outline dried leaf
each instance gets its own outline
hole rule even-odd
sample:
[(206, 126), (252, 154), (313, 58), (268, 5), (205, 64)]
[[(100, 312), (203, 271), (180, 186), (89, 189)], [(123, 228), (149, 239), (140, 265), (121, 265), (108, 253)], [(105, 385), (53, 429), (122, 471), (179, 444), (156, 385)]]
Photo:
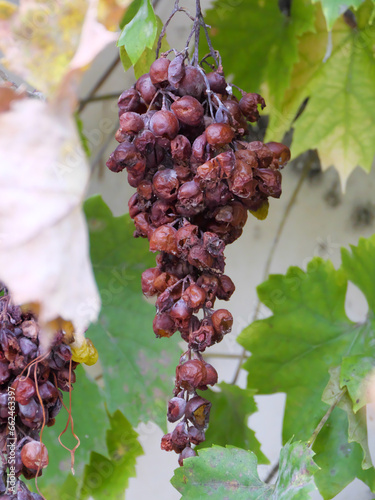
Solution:
[(0, 49), (4, 55), (2, 62), (8, 69), (21, 76), (39, 90), (49, 96), (57, 92), (62, 82), (66, 82), (67, 74), (77, 76), (77, 69), (81, 70), (90, 63), (101, 50), (110, 42), (116, 39), (115, 34), (107, 31), (97, 20), (97, 0), (63, 0), (57, 5), (47, 0), (21, 0), (19, 7), (9, 19), (0, 19)]
[(11, 111), (0, 113), (0, 278), (8, 287), (16, 303), (38, 303), (40, 308), (40, 320), (43, 324), (60, 316), (72, 322), (78, 334), (83, 333), (91, 321), (96, 320), (100, 306), (100, 301), (92, 271), (89, 257), (87, 227), (81, 208), (89, 175), (89, 169), (72, 116), (67, 108), (55, 107), (43, 101), (34, 99), (24, 99), (12, 102)]
[(0, 113), (4, 111), (6, 111), (10, 109), (11, 102), (20, 98), (24, 97), (24, 93), (17, 93), (13, 87), (12, 89), (12, 84), (7, 84), (7, 82), (3, 83), (2, 85), (0, 81)]
[[(97, 21), (98, 0), (63, 0), (56, 6), (47, 0), (21, 0), (19, 7), (12, 14), (0, 4), (0, 48), (4, 55), (4, 64), (34, 85), (52, 99), (48, 102), (32, 99), (10, 102), (15, 96), (5, 88), (0, 95), (0, 269), (0, 278), (10, 290), (14, 301), (21, 304), (31, 303), (37, 306), (40, 322), (44, 325), (59, 318), (72, 322), (79, 345), (83, 340), (83, 334), (91, 322), (96, 321), (100, 308), (100, 301), (89, 257), (87, 229), (82, 207), (90, 171), (81, 144), (72, 112), (76, 103), (77, 87), (83, 72), (102, 49), (117, 37)], [(47, 333), (43, 336), (47, 342)]]

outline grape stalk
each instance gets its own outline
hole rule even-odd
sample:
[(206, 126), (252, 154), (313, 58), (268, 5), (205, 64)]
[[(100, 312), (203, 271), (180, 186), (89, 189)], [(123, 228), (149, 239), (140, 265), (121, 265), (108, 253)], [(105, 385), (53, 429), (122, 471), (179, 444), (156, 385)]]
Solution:
[[(273, 142), (249, 141), (249, 126), (260, 119), (259, 108), (264, 109), (265, 101), (259, 94), (246, 92), (226, 81), (220, 55), (212, 46), (202, 14), (200, 0), (196, 0), (196, 16), (191, 16), (176, 0), (172, 13), (161, 31), (155, 60), (146, 74), (142, 75), (132, 87), (121, 94), (118, 101), (120, 126), (115, 136), (119, 144), (107, 161), (107, 168), (118, 173), (126, 170), (128, 182), (136, 191), (129, 201), (129, 213), (135, 224), (135, 237), (147, 238), (151, 252), (157, 252), (156, 267), (146, 270), (142, 276), (142, 291), (146, 297), (156, 296), (156, 314), (152, 327), (157, 337), (170, 337), (178, 331), (188, 348), (180, 358), (177, 366), (174, 393), (168, 404), (168, 421), (177, 424), (173, 431), (162, 437), (161, 448), (179, 454), (179, 465), (185, 458), (197, 455), (193, 447), (204, 441), (212, 403), (197, 393), (217, 383), (218, 375), (214, 367), (205, 361), (202, 354), (209, 347), (219, 342), (232, 330), (233, 318), (228, 309), (214, 309), (216, 299), (228, 301), (235, 290), (232, 280), (225, 273), (224, 248), (241, 236), (249, 211), (261, 220), (268, 214), (268, 197), (279, 198), (281, 194), (281, 170), (290, 159), (290, 151), (284, 144)], [(159, 55), (161, 42), (170, 21), (177, 12), (185, 13), (194, 23), (183, 52), (173, 49)], [(199, 41), (201, 28), (205, 33), (210, 52), (199, 61)], [(189, 52), (193, 37), (195, 42), (192, 58)]]
[[(72, 353), (70, 347), (63, 343), (63, 332), (56, 336), (50, 350), (43, 354), (39, 344), (39, 326), (33, 314), (23, 312), (20, 307), (13, 305), (6, 289), (3, 287), (3, 295), (0, 300), (0, 383), (3, 388), (0, 391), (0, 426), (1, 468), (0, 485), (1, 499), (20, 499), (24, 500), (43, 499), (41, 495), (30, 492), (25, 484), (19, 478), (21, 473), (27, 480), (41, 475), (42, 471), (48, 464), (48, 452), (41, 438), (44, 427), (54, 425), (55, 418), (62, 408), (62, 391), (68, 391), (75, 379), (74, 372), (75, 364), (71, 364)], [(19, 479), (11, 488), (7, 481), (7, 470)]]
[[(79, 446), (79, 439), (74, 433), (71, 405), (67, 408), (63, 400), (63, 392), (70, 392), (76, 379), (74, 371), (78, 364), (77, 360), (84, 359), (87, 364), (93, 364), (97, 358), (97, 353), (91, 342), (87, 341), (86, 357), (82, 359), (82, 352), (77, 351), (69, 345), (73, 337), (61, 329), (54, 332), (50, 347), (44, 348), (40, 341), (40, 328), (35, 313), (13, 304), (6, 288), (0, 284), (0, 459), (0, 500), (45, 500), (40, 493), (32, 493), (20, 478), (21, 474), (28, 480), (35, 478), (36, 487), (38, 491), (37, 479), (49, 463), (48, 451), (42, 440), (44, 428), (54, 426), (56, 417), (64, 405), (69, 414), (68, 423), (59, 436), (60, 444), (71, 453), (72, 467), (73, 471), (75, 449)], [(61, 436), (67, 430), (69, 423), (77, 444), (72, 451), (61, 443)]]

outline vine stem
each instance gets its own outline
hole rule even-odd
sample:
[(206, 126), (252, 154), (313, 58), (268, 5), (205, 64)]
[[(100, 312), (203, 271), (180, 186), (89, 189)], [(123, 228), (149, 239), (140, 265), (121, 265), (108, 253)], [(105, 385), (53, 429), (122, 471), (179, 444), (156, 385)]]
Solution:
[[(312, 166), (313, 161), (313, 157), (310, 155), (309, 161), (307, 161), (303, 168), (300, 178), (291, 196), (280, 223), (272, 244), (264, 269), (262, 280), (262, 282), (266, 280), (269, 274), (271, 266), (275, 253), (277, 247), (290, 213), (297, 199), (298, 195), (305, 180)], [(235, 385), (238, 379), (240, 372), (246, 353), (246, 349), (243, 348), (235, 374), (231, 385)], [(253, 322), (257, 320), (260, 312), (261, 302), (259, 297), (257, 303), (252, 321)]]
[[(313, 433), (307, 442), (307, 446), (311, 449), (317, 437), (329, 418), (335, 408), (339, 403), (347, 391), (346, 387), (337, 394), (333, 404), (329, 407), (327, 411), (318, 424)], [(264, 482), (269, 484), (273, 478), (279, 470), (280, 463), (278, 461), (273, 467), (267, 476)]]
[(179, 0), (175, 0), (174, 8), (173, 8), (172, 12), (169, 17), (166, 21), (163, 27), (159, 36), (156, 52), (156, 58), (159, 58), (159, 55), (161, 47), (162, 41), (166, 33), (167, 28), (169, 24), (174, 16), (179, 10), (180, 9), (179, 4)]
[(193, 63), (195, 66), (199, 66), (199, 42), (200, 36), (201, 20), (202, 16), (201, 9), (200, 0), (196, 0), (196, 11), (195, 32), (195, 41), (194, 52)]
[(311, 449), (317, 437), (332, 413), (335, 408), (339, 403), (347, 391), (346, 387), (345, 387), (337, 394), (334, 401), (320, 421), (310, 438), (307, 442), (308, 447)]

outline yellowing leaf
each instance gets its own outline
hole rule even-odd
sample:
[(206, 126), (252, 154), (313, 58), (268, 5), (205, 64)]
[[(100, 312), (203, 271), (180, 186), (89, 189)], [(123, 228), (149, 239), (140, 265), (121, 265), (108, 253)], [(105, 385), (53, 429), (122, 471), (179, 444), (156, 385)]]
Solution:
[[(358, 11), (358, 28), (354, 29), (350, 27), (341, 19), (335, 23), (330, 40), (326, 30), (324, 17), (320, 11), (318, 15), (315, 34), (304, 34), (300, 46), (300, 61), (294, 68), (291, 86), (277, 115), (271, 118), (269, 135), (279, 140), (292, 124), (295, 128), (291, 153), (294, 157), (311, 148), (317, 149), (324, 170), (333, 165), (338, 169), (344, 187), (348, 177), (357, 165), (366, 170), (370, 172), (375, 152), (375, 63), (373, 49), (373, 41), (375, 34), (375, 27), (368, 23), (372, 11), (371, 2), (365, 2)], [(294, 117), (306, 98), (309, 98), (305, 109), (300, 117), (293, 123)]]
[(67, 70), (68, 65), (78, 47), (81, 29), (88, 5), (85, 0), (64, 0), (58, 5), (45, 0), (40, 1), (22, 0), (19, 8), (9, 20), (0, 22), (0, 47), (4, 55), (3, 63), (7, 68), (23, 77), (39, 90), (47, 94), (58, 86)]
[[(305, 111), (296, 123), (293, 150), (295, 156), (310, 148), (317, 148), (323, 169), (327, 168), (333, 165), (338, 169), (343, 185), (355, 167), (359, 165), (366, 171), (370, 171), (375, 152), (375, 63), (371, 41), (361, 37), (361, 35), (342, 25), (342, 30), (346, 32), (346, 36), (336, 48), (329, 59), (321, 68), (319, 73), (311, 84), (311, 96)], [(371, 36), (375, 36), (375, 29), (371, 28)]]
[(90, 263), (86, 222), (81, 208), (89, 175), (89, 169), (70, 110), (65, 107), (54, 107), (47, 103), (36, 99), (25, 99), (12, 102), (11, 110), (0, 114), (0, 279), (9, 289), (15, 304), (35, 303), (40, 306), (40, 322), (46, 323), (59, 317), (72, 322), (79, 337), (91, 323), (96, 320), (100, 307), (100, 301)]
[(283, 101), (276, 107), (269, 106), (270, 116), (270, 120), (266, 135), (266, 140), (272, 140), (281, 141), (286, 133), (290, 128), (297, 113), (304, 100), (308, 97), (307, 86), (316, 73), (324, 58), (327, 48), (328, 36), (325, 19), (322, 11), (319, 7), (317, 11), (314, 30), (303, 35), (300, 41), (298, 51), (298, 63), (294, 66), (289, 87), (286, 92)]
[(115, 40), (115, 35), (105, 30), (104, 26), (97, 22), (97, 0), (62, 0), (58, 5), (46, 0), (21, 0), (19, 7), (9, 19), (0, 20), (0, 49), (4, 55), (2, 62), (7, 68), (21, 76), (37, 89), (49, 96), (55, 94), (68, 72), (86, 67), (104, 47), (108, 43)]
[(10, 3), (6, 1), (0, 1), (0, 20), (4, 20), (9, 18), (13, 15), (17, 8), (16, 5)]
[(344, 2), (343, 0), (311, 0), (315, 3), (320, 1), (322, 5), (324, 14), (327, 22), (328, 29), (332, 29), (333, 26), (336, 19), (348, 9), (352, 7), (356, 8), (360, 6), (365, 0), (348, 0)]

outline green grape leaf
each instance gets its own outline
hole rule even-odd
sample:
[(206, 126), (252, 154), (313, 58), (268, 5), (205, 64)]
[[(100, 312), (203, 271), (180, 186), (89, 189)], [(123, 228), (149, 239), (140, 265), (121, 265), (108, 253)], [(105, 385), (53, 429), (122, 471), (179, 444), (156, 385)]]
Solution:
[[(163, 27), (163, 23), (157, 15), (157, 35), (155, 39), (154, 45), (151, 49), (147, 47), (137, 62), (134, 66), (134, 70), (136, 78), (138, 78), (143, 74), (148, 72), (151, 65), (155, 60), (156, 56), (156, 52), (158, 41), (159, 35)], [(161, 44), (161, 53), (165, 52), (169, 49), (169, 45), (165, 37), (164, 37)]]
[(81, 142), (82, 147), (85, 153), (88, 158), (92, 155), (91, 154), (88, 138), (86, 136), (83, 128), (84, 128), (83, 122), (78, 112), (74, 112), (74, 118), (76, 122), (77, 128)]
[(223, 65), (227, 74), (234, 74), (234, 82), (247, 91), (251, 92), (260, 91), (261, 84), (266, 82), (268, 90), (266, 97), (269, 105), (273, 106), (281, 101), (290, 83), (292, 68), (298, 60), (298, 37), (314, 28), (314, 14), (315, 8), (309, 0), (296, 0), (292, 1), (290, 16), (282, 13), (279, 8), (277, 0), (262, 2), (251, 0), (242, 3), (240, 7), (241, 15), (231, 0), (221, 0), (214, 3), (211, 10), (207, 11), (206, 20), (213, 28), (212, 32), (213, 44), (219, 50), (223, 60)]
[(152, 49), (157, 33), (157, 20), (150, 0), (142, 0), (142, 1), (137, 12), (131, 21), (125, 25), (118, 41), (118, 47), (125, 46), (126, 51), (133, 65), (137, 62), (146, 48)]
[(338, 17), (344, 13), (347, 9), (352, 8), (357, 8), (366, 0), (352, 0), (344, 3), (343, 0), (312, 0), (314, 4), (319, 1), (322, 5), (323, 11), (326, 19), (328, 30), (332, 29), (333, 26)]
[(366, 418), (366, 413), (365, 409), (354, 413), (353, 408), (353, 404), (346, 388), (342, 389), (340, 386), (340, 378), (341, 366), (330, 368), (329, 372), (331, 377), (329, 382), (323, 392), (322, 401), (331, 406), (339, 399), (337, 406), (347, 413), (348, 421), (349, 425), (348, 430), (348, 443), (357, 442), (361, 447), (363, 451), (362, 469), (369, 469), (373, 466), (368, 446), (368, 442)]
[(132, 65), (132, 63), (128, 55), (124, 46), (120, 46), (122, 47), (119, 47), (119, 51), (121, 62), (125, 71), (127, 71)]
[[(93, 450), (98, 451), (105, 449), (105, 438), (108, 420), (104, 405), (103, 395), (95, 382), (87, 375), (82, 367), (78, 366), (75, 371), (77, 380), (72, 390), (72, 414), (74, 422), (74, 431), (80, 439), (80, 444), (75, 453), (75, 463), (76, 479), (78, 480), (82, 477), (85, 465), (89, 462), (90, 454)], [(47, 447), (49, 455), (49, 464), (39, 481), (39, 486), (49, 500), (62, 500), (62, 493), (66, 494), (72, 490), (72, 481), (68, 479), (71, 465), (71, 454), (59, 444), (58, 437), (65, 427), (69, 415), (63, 408), (57, 417), (55, 425), (43, 431), (43, 442)], [(77, 444), (71, 433), (70, 426), (61, 439), (63, 443), (71, 449)], [(65, 405), (69, 405), (69, 398), (65, 393)], [(65, 500), (71, 500), (67, 496)]]
[(346, 386), (353, 405), (353, 410), (355, 413), (362, 408), (369, 402), (366, 393), (369, 376), (374, 373), (375, 365), (375, 359), (372, 357), (368, 357), (360, 355), (355, 355), (353, 356), (344, 357), (341, 366), (340, 383), (340, 387)]
[[(249, 372), (249, 386), (257, 388), (260, 394), (269, 394), (277, 392), (285, 392), (287, 396), (283, 430), (283, 438), (287, 441), (293, 434), (298, 439), (305, 440), (309, 438), (327, 410), (326, 405), (321, 400), (321, 396), (329, 380), (328, 368), (339, 365), (345, 357), (358, 355), (362, 357), (374, 355), (375, 330), (372, 312), (364, 323), (354, 323), (347, 318), (345, 311), (345, 299), (347, 284), (347, 278), (345, 262), (340, 270), (335, 270), (331, 262), (316, 258), (308, 264), (306, 273), (297, 267), (291, 267), (285, 275), (273, 275), (264, 283), (258, 287), (258, 293), (261, 300), (274, 314), (269, 318), (255, 322), (242, 332), (238, 341), (253, 354), (244, 366)], [(375, 239), (371, 238), (365, 242), (361, 242), (352, 255), (352, 266), (361, 267), (357, 260), (375, 258)], [(355, 462), (357, 455), (341, 456), (335, 458), (337, 468), (344, 467), (344, 463), (353, 470), (359, 470)], [(369, 277), (365, 276), (362, 281), (357, 276), (357, 284), (366, 295), (366, 287)], [(348, 429), (346, 424), (345, 430), (346, 436), (344, 446), (348, 444)], [(335, 454), (330, 450), (326, 450), (327, 457)], [(367, 272), (375, 279), (371, 267)], [(371, 303), (371, 293), (369, 289), (369, 303)], [(370, 476), (375, 471), (371, 467)]]
[(375, 153), (375, 115), (373, 111), (375, 104), (375, 64), (372, 41), (375, 34), (375, 26), (366, 25), (364, 29), (353, 30), (342, 19), (335, 24), (332, 36), (334, 39), (332, 53), (328, 59), (322, 63), (308, 88), (310, 98), (305, 110), (296, 122), (293, 139), (292, 154), (297, 156), (309, 148), (317, 148), (323, 169), (335, 165), (339, 172), (343, 185), (355, 167), (359, 165), (366, 171), (370, 171)]
[(363, 457), (363, 452), (360, 446), (356, 442), (348, 443), (348, 419), (346, 413), (339, 408), (335, 408), (330, 416), (328, 421), (319, 434), (314, 444), (314, 450), (316, 453), (314, 459), (320, 469), (315, 475), (315, 482), (320, 492), (325, 500), (333, 498), (344, 488), (356, 478), (358, 478), (369, 486), (372, 491), (375, 491), (375, 476), (373, 468), (365, 470), (362, 469), (361, 464)]
[(275, 490), (273, 498), (280, 500), (304, 500), (310, 499), (310, 492), (316, 490), (313, 479), (313, 475), (318, 471), (318, 467), (312, 457), (316, 454), (303, 443), (299, 442), (291, 443), (289, 442), (281, 449), (279, 463), (279, 471), (277, 480), (275, 486)]
[(257, 460), (255, 454), (242, 449), (229, 446), (225, 448), (218, 446), (201, 450), (198, 457), (186, 459), (183, 466), (175, 471), (171, 483), (182, 495), (181, 500), (195, 500), (199, 498), (209, 498), (213, 500), (264, 500), (276, 498), (280, 500), (306, 500), (310, 498), (309, 493), (315, 489), (313, 475), (318, 468), (312, 458), (314, 453), (302, 443), (298, 442), (292, 444), (288, 443), (282, 449), (280, 455), (280, 468), (278, 478), (275, 485), (267, 484), (260, 480), (257, 470)]
[(224, 382), (216, 386), (220, 388), (220, 392), (210, 391), (203, 396), (212, 403), (210, 414), (211, 424), (206, 432), (206, 440), (200, 447), (208, 448), (214, 444), (222, 446), (229, 445), (249, 450), (256, 454), (259, 463), (268, 464), (269, 460), (265, 456), (260, 449), (260, 444), (256, 438), (254, 432), (248, 426), (248, 418), (258, 410), (254, 398), (256, 391), (249, 389), (242, 389), (236, 386)]
[(99, 195), (86, 201), (85, 208), (90, 234), (91, 259), (103, 306), (98, 323), (91, 326), (86, 335), (93, 341), (100, 354), (100, 361), (103, 371), (106, 400), (110, 413), (118, 409), (125, 414), (134, 427), (141, 421), (145, 422), (152, 420), (162, 427), (166, 428), (166, 404), (173, 387), (174, 365), (178, 362), (180, 350), (177, 337), (168, 339), (156, 339), (151, 326), (156, 309), (144, 299), (141, 290), (141, 275), (144, 270), (155, 265), (155, 256), (148, 251), (148, 241), (133, 238), (134, 225), (129, 216), (114, 217)]
[[(285, 98), (274, 117), (271, 113), (270, 131), (267, 138), (271, 135), (278, 141), (293, 123), (294, 129), (292, 152), (294, 158), (308, 149), (317, 149), (324, 170), (333, 165), (339, 172), (343, 185), (356, 166), (361, 166), (365, 171), (370, 171), (375, 152), (375, 116), (373, 112), (375, 104), (375, 65), (372, 42), (375, 35), (375, 26), (368, 23), (373, 9), (372, 3), (368, 0), (359, 8), (357, 18), (358, 27), (354, 29), (346, 24), (343, 18), (336, 22), (329, 38), (322, 13), (318, 12), (316, 32), (302, 37), (299, 49), (299, 60), (293, 71), (290, 88), (286, 91)], [(308, 97), (306, 108), (294, 123), (297, 111)]]
[(70, 473), (64, 482), (61, 487), (57, 487), (52, 484), (49, 486), (47, 494), (43, 488), (43, 493), (45, 493), (48, 500), (75, 500), (79, 499), (79, 487), (78, 483), (77, 478)]
[(375, 289), (374, 285), (375, 267), (374, 253), (375, 241), (375, 235), (367, 239), (360, 238), (357, 246), (350, 245), (350, 250), (343, 248), (341, 250), (342, 266), (349, 280), (357, 286), (364, 294), (368, 303), (370, 311), (375, 311)]
[[(142, 0), (134, 0), (126, 10), (124, 15), (120, 23), (120, 29), (123, 30), (126, 25), (132, 20), (138, 11), (141, 5)], [(125, 71), (126, 71), (132, 66), (132, 62), (129, 57), (126, 51), (125, 46), (118, 43), (119, 49), (119, 53), (122, 64)]]
[(325, 19), (320, 6), (317, 7), (314, 27), (312, 30), (305, 33), (300, 37), (298, 47), (298, 61), (294, 66), (292, 70), (290, 83), (284, 95), (283, 101), (269, 107), (269, 111), (270, 117), (265, 139), (267, 141), (271, 140), (282, 141), (285, 134), (292, 126), (297, 114), (309, 95), (307, 89), (309, 83), (313, 78), (321, 65), (327, 50), (328, 36)]
[(133, 429), (131, 425), (119, 410), (112, 415), (108, 415), (111, 427), (107, 432), (107, 445), (109, 458), (96, 452), (91, 453), (90, 462), (85, 468), (83, 482), (79, 499), (84, 500), (91, 497), (97, 500), (103, 500), (107, 499), (116, 500), (124, 499), (124, 492), (128, 485), (129, 478), (135, 476), (135, 466), (137, 457), (144, 453), (137, 439), (138, 435)]
[(123, 30), (126, 25), (131, 22), (131, 21), (135, 16), (139, 10), (142, 3), (142, 0), (133, 0), (129, 6), (126, 10), (119, 24), (120, 29)]
[[(257, 388), (261, 394), (271, 394), (277, 392), (287, 392), (287, 398), (283, 434), (284, 442), (294, 435), (299, 439), (308, 439), (317, 424), (326, 411), (326, 406), (321, 400), (321, 395), (329, 380), (328, 370), (331, 365), (341, 363), (341, 354), (347, 350), (360, 327), (349, 321), (346, 316), (344, 306), (347, 283), (343, 272), (335, 270), (332, 264), (315, 257), (308, 265), (306, 273), (297, 267), (291, 267), (285, 275), (271, 275), (267, 281), (258, 287), (259, 298), (274, 314), (269, 318), (254, 322), (241, 333), (238, 340), (252, 355), (244, 366), (249, 373), (248, 385)], [(301, 377), (303, 373), (315, 376)]]
[[(134, 69), (135, 77), (138, 78), (144, 74), (148, 72), (151, 65), (155, 60), (158, 41), (159, 35), (162, 29), (163, 24), (160, 18), (156, 15), (157, 23), (157, 35), (154, 42), (152, 49), (146, 47), (136, 63), (134, 65)], [(125, 71), (126, 71), (132, 66), (132, 62), (129, 57), (124, 46), (119, 47), (121, 61)], [(165, 37), (164, 37), (161, 44), (161, 53), (165, 52), (169, 49), (169, 45)]]

